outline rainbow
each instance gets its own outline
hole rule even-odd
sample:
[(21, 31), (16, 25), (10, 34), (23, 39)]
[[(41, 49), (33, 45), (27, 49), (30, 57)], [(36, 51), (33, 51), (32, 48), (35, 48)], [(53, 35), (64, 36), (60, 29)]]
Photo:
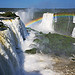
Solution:
[(31, 21), (24, 26), (28, 27), (30, 25), (37, 24), (35, 23), (41, 22), (42, 18), (42, 17), (39, 18)]
[[(66, 17), (71, 16), (71, 17), (75, 16), (75, 14), (67, 13), (56, 13), (55, 15), (54, 13), (54, 18), (57, 17), (57, 18), (62, 17)], [(33, 20), (26, 24), (25, 23), (25, 27), (30, 27), (30, 26), (35, 24), (41, 22), (43, 17), (40, 17), (40, 18)]]
[(55, 16), (60, 17), (64, 17), (71, 16), (75, 16), (75, 14), (71, 13), (56, 13), (58, 14), (54, 14), (54, 18)]

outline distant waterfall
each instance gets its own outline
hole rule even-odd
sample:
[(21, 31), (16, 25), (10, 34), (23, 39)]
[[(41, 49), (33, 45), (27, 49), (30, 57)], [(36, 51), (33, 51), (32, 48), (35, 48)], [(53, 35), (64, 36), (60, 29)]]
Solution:
[(72, 32), (72, 37), (74, 37), (75, 39), (75, 26)]
[(55, 14), (54, 21), (55, 22), (57, 22), (57, 16)]
[[(72, 37), (74, 37), (75, 39), (75, 28), (74, 26), (72, 33)], [(75, 16), (73, 16), (73, 23), (75, 23)]]
[[(74, 26), (72, 33), (72, 37), (74, 37), (75, 39), (75, 28)], [(75, 16), (73, 16), (73, 23), (75, 23)]]
[(42, 21), (40, 25), (42, 25), (42, 28), (48, 31), (54, 31), (53, 22), (53, 13), (44, 13)]
[(44, 33), (54, 32), (53, 19), (53, 13), (44, 13), (43, 16), (42, 22), (39, 24), (34, 26), (33, 28)]
[(75, 23), (75, 16), (73, 16), (73, 23)]

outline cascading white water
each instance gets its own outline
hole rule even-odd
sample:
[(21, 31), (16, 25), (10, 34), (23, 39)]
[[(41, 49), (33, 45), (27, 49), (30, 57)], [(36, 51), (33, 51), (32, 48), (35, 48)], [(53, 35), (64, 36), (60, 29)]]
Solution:
[(75, 23), (75, 16), (73, 16), (73, 23)]
[[(17, 38), (20, 40), (21, 43), (23, 39), (25, 39), (26, 36), (27, 36), (27, 31), (26, 32), (25, 25), (22, 22), (21, 20), (18, 20), (18, 17), (15, 20), (3, 20), (2, 22), (7, 25), (5, 25), (12, 29), (13, 32), (14, 32)], [(22, 38), (24, 38), (22, 39)]]
[(53, 13), (44, 13), (42, 21), (40, 25), (41, 27), (42, 25), (42, 28), (47, 30), (48, 32), (53, 31), (54, 31), (53, 24)]
[(42, 22), (38, 25), (36, 25), (33, 27), (32, 28), (42, 32), (45, 33), (54, 32), (53, 19), (53, 13), (44, 13), (43, 16)]
[[(72, 33), (72, 37), (75, 38), (75, 28), (74, 26)], [(75, 16), (73, 16), (73, 23), (75, 23)]]
[[(20, 66), (18, 60), (19, 62), (18, 54), (17, 56), (16, 49), (17, 41), (13, 41), (16, 39), (13, 34), (13, 32), (8, 29), (4, 31), (1, 31), (0, 34), (0, 39), (1, 37), (0, 41), (2, 41), (1, 45), (0, 46), (1, 46), (0, 49), (1, 47), (0, 52), (0, 57), (1, 55), (0, 63), (2, 66), (2, 70), (3, 68), (4, 74), (2, 75), (11, 75), (9, 74), (14, 75), (18, 74), (19, 71), (20, 74), (18, 75), (22, 74), (20, 72)], [(7, 71), (11, 70), (10, 71), (10, 72)], [(3, 63), (3, 61), (4, 61), (4, 62)], [(5, 68), (5, 66), (6, 66), (6, 67)]]
[[(72, 37), (75, 38), (75, 28), (74, 26), (72, 33)], [(73, 16), (73, 23), (75, 23), (75, 16)]]
[(55, 15), (54, 21), (57, 22), (57, 16)]
[(75, 28), (74, 26), (72, 33), (72, 37), (75, 38)]
[[(25, 39), (27, 35), (26, 28), (25, 30), (25, 25), (23, 24), (21, 20), (18, 19), (18, 17), (14, 18), (16, 19), (6, 20), (2, 20), (2, 21), (8, 28), (6, 30), (0, 31), (0, 44), (1, 42), (0, 47), (0, 58), (1, 56), (0, 62), (1, 66), (0, 67), (2, 68), (0, 68), (2, 71), (1, 73), (0, 71), (0, 75), (18, 75), (16, 74), (21, 75), (25, 75), (23, 71), (24, 69), (23, 70), (24, 58), (22, 46), (23, 42)], [(11, 72), (8, 72), (9, 71)]]

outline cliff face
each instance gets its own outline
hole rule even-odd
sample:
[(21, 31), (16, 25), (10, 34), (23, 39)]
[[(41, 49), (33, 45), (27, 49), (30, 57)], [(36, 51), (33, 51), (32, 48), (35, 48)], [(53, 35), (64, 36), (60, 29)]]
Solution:
[[(5, 26), (1, 26), (0, 29), (0, 75), (18, 75), (16, 74), (21, 75), (22, 75), (22, 71), (20, 71), (24, 69), (22, 67), (23, 63), (23, 58), (20, 57), (23, 57), (23, 54), (20, 52), (22, 52), (21, 43), (22, 42), (24, 41), (27, 35), (27, 33), (24, 25), (21, 20), (20, 20), (17, 18), (9, 20), (2, 20), (2, 21), (4, 25)], [(22, 55), (18, 55), (21, 53)]]

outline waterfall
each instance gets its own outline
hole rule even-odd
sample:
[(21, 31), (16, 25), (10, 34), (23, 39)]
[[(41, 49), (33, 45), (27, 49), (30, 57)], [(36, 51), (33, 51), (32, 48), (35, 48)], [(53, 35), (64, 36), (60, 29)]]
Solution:
[(55, 14), (54, 21), (57, 22), (57, 16)]
[(75, 28), (74, 26), (72, 33), (72, 37), (74, 37), (75, 39)]
[(75, 16), (73, 16), (73, 23), (75, 23)]
[(4, 22), (5, 27), (8, 27), (4, 30), (0, 30), (0, 75), (24, 75), (23, 62), (24, 64), (24, 57), (23, 52), (22, 45), (27, 35), (27, 33), (25, 27), (25, 26), (21, 20), (19, 20), (19, 17), (14, 18), (16, 19), (6, 20), (2, 20), (3, 24)]
[(36, 25), (33, 27), (32, 28), (42, 32), (45, 33), (54, 32), (53, 19), (53, 13), (44, 13), (43, 16), (42, 22), (40, 24)]
[[(74, 37), (75, 39), (75, 28), (74, 26), (72, 33), (72, 37)], [(73, 23), (75, 23), (75, 16), (73, 16)]]
[[(72, 33), (72, 37), (74, 37), (75, 39), (75, 28), (74, 26)], [(73, 16), (73, 23), (75, 23), (75, 16)]]
[[(75, 39), (75, 28), (74, 26), (72, 33), (72, 37), (74, 37)], [(73, 16), (73, 23), (75, 23), (75, 16)]]
[(39, 25), (43, 25), (42, 26), (43, 29), (47, 29), (47, 31), (54, 31), (53, 24), (53, 14), (51, 13), (44, 13), (42, 21), (43, 22)]

